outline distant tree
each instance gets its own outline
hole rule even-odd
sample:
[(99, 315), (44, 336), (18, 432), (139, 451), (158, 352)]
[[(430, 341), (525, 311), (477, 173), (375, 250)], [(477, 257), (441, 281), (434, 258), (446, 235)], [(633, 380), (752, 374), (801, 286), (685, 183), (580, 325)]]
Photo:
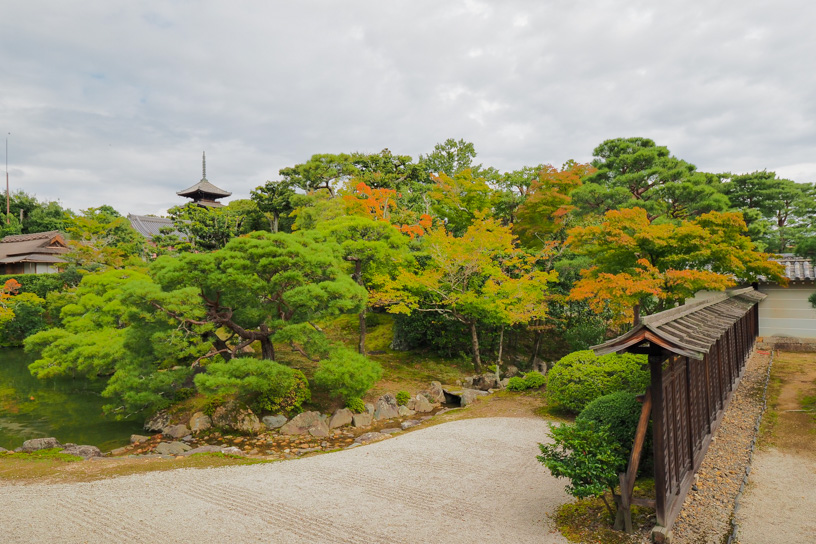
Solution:
[(471, 170), (466, 169), (457, 173), (452, 177), (444, 173), (435, 176), (435, 184), (429, 193), (432, 199), (432, 209), (436, 215), (444, 221), (448, 230), (457, 236), (462, 235), (475, 220), (477, 216), (483, 216), (490, 213), (494, 204), (496, 195), (485, 179), (481, 177), (475, 177)]
[[(267, 181), (263, 186), (259, 186), (251, 192), (251, 198), (257, 205), (260, 211), (264, 213), (268, 220), (271, 232), (276, 233), (280, 230), (287, 232), (291, 231), (291, 224), (293, 221), (290, 215), (293, 210), (292, 200), (295, 194), (294, 189), (286, 181)], [(280, 224), (283, 219), (283, 225)]]
[[(195, 251), (213, 251), (224, 247), (229, 241), (243, 232), (246, 215), (240, 206), (207, 208), (193, 203), (189, 203), (182, 206), (174, 207), (168, 210), (168, 215), (172, 219), (175, 231), (184, 235), (180, 237), (171, 232), (167, 232), (158, 237), (153, 238), (154, 243), (161, 247), (172, 247), (176, 251), (184, 252)], [(255, 206), (260, 218), (264, 217)]]
[(358, 167), (354, 164), (353, 155), (343, 153), (339, 154), (314, 154), (307, 162), (290, 167), (283, 168), (279, 172), (284, 183), (289, 186), (298, 188), (307, 193), (320, 190), (326, 190), (333, 198), (337, 187), (359, 172)]
[(69, 236), (68, 246), (72, 249), (66, 256), (67, 260), (81, 269), (94, 270), (107, 267), (118, 268), (140, 263), (146, 253), (146, 239), (132, 228), (128, 219), (122, 216), (110, 206), (104, 205), (97, 208), (87, 208), (78, 215), (66, 217), (66, 230)]

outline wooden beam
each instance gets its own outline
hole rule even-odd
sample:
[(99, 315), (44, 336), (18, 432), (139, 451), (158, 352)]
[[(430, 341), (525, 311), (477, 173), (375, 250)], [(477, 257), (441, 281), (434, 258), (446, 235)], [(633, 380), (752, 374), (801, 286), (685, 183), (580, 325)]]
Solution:
[(648, 357), (651, 379), (652, 411), (654, 454), (654, 464), (656, 497), (655, 504), (657, 525), (665, 526), (666, 516), (666, 462), (664, 446), (664, 416), (663, 379), (662, 365), (667, 356), (663, 350), (656, 349)]

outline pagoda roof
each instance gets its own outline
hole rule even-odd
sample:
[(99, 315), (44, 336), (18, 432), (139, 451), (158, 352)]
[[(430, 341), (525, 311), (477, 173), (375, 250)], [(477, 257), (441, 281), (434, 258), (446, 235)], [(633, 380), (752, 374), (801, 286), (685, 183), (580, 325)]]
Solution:
[(232, 193), (219, 188), (211, 183), (207, 179), (203, 179), (194, 185), (186, 189), (177, 192), (177, 195), (192, 198), (200, 198), (204, 197), (219, 198), (230, 196)]

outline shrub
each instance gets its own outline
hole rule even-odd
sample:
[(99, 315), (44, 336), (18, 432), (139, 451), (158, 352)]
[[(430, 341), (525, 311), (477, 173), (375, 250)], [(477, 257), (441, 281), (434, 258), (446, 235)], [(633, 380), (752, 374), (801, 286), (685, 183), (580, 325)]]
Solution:
[(511, 391), (523, 391), (527, 389), (527, 385), (524, 379), (520, 377), (511, 377), (508, 382), (507, 389)]
[(362, 413), (366, 412), (366, 407), (364, 402), (361, 398), (357, 397), (353, 397), (346, 400), (345, 405), (348, 409), (355, 413)]
[(619, 391), (596, 399), (589, 403), (575, 420), (590, 421), (607, 428), (615, 441), (619, 446), (623, 455), (628, 455), (632, 446), (642, 406), (637, 400), (634, 393)]
[(329, 359), (320, 362), (318, 369), (314, 375), (314, 382), (328, 389), (330, 393), (346, 400), (355, 397), (360, 398), (382, 377), (382, 368), (380, 364), (352, 351), (341, 349), (334, 352)]
[(398, 405), (402, 406), (407, 404), (411, 397), (410, 393), (404, 390), (400, 390), (396, 395), (396, 400)]
[(553, 444), (538, 444), (542, 453), (536, 458), (549, 469), (553, 476), (569, 478), (570, 482), (566, 487), (566, 491), (577, 498), (595, 497), (602, 496), (607, 489), (613, 490), (618, 482), (618, 473), (626, 465), (626, 460), (619, 452), (617, 445), (609, 432), (593, 422), (585, 420), (576, 420), (575, 424), (550, 425), (550, 432), (553, 440)]
[(524, 378), (524, 382), (527, 388), (539, 388), (543, 386), (547, 381), (544, 375), (537, 371), (531, 371), (526, 374)]
[(228, 362), (214, 362), (207, 365), (205, 373), (197, 375), (194, 380), (197, 388), (207, 396), (235, 395), (256, 410), (287, 414), (300, 411), (303, 403), (309, 401), (311, 397), (307, 382), (303, 373), (272, 361), (244, 357), (234, 359)]
[(619, 391), (626, 391), (637, 394), (642, 393), (649, 384), (650, 378), (648, 369), (644, 367), (646, 360), (646, 355), (620, 354), (610, 354), (598, 357), (590, 349), (572, 353), (564, 357), (556, 363), (547, 375), (547, 391), (551, 401), (577, 414), (592, 401), (602, 396)]

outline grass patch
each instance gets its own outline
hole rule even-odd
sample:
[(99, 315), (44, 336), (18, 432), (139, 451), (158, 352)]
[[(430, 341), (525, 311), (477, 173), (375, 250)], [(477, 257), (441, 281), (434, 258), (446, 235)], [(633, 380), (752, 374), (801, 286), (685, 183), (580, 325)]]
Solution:
[(82, 461), (83, 457), (61, 453), (61, 448), (51, 448), (49, 449), (44, 449), (28, 453), (21, 452), (7, 453), (0, 459), (22, 460), (26, 461), (41, 462), (55, 461), (60, 462), (73, 462)]
[[(655, 522), (655, 515), (653, 510), (636, 506), (631, 507), (634, 533), (630, 534), (613, 530), (614, 519), (610, 515), (601, 498), (591, 498), (565, 504), (559, 507), (552, 516), (553, 521), (561, 534), (571, 542), (580, 543), (594, 542), (608, 544), (639, 544), (654, 526)], [(651, 478), (637, 481), (634, 490), (634, 497), (654, 497), (654, 482)], [(612, 500), (607, 498), (611, 505)]]

